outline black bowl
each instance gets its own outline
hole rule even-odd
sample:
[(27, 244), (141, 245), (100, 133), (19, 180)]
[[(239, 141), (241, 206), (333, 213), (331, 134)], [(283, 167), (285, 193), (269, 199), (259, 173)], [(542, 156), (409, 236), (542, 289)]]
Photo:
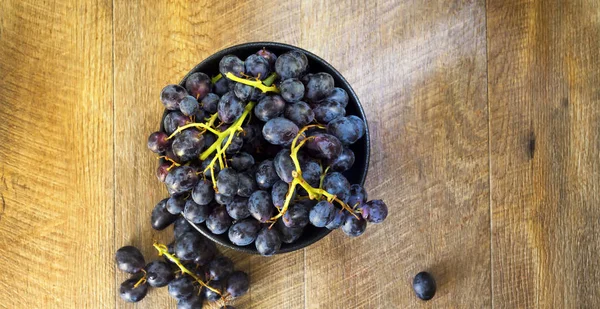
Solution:
[[(335, 86), (343, 89), (349, 94), (349, 101), (346, 110), (347, 115), (356, 115), (365, 121), (366, 132), (362, 138), (350, 147), (355, 154), (355, 163), (351, 169), (343, 173), (351, 183), (355, 183), (363, 185), (367, 174), (370, 152), (369, 130), (364, 111), (356, 94), (346, 80), (333, 66), (314, 54), (303, 49), (287, 44), (271, 42), (253, 42), (233, 46), (216, 52), (197, 65), (178, 83), (183, 87), (189, 75), (196, 72), (203, 72), (210, 76), (216, 76), (219, 72), (218, 68), (220, 59), (225, 55), (232, 54), (243, 60), (248, 56), (263, 48), (267, 49), (279, 55), (290, 50), (299, 50), (306, 54), (309, 61), (309, 72), (327, 72), (334, 78)], [(292, 244), (283, 243), (278, 253), (286, 253), (301, 249), (314, 243), (328, 235), (331, 231), (325, 228), (317, 228), (309, 224), (300, 238)], [(227, 233), (216, 235), (209, 231), (204, 224), (197, 225), (190, 222), (199, 232), (216, 243), (232, 249), (254, 254), (259, 254), (253, 244), (246, 246), (236, 246), (229, 241)], [(166, 116), (169, 110), (165, 110), (162, 119)], [(161, 119), (161, 131), (164, 131), (163, 123)]]

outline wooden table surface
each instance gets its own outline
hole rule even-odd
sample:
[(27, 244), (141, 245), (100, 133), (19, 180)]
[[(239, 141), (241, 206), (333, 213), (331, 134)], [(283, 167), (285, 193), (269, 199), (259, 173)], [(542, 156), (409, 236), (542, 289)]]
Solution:
[[(172, 231), (157, 232), (151, 229), (148, 216), (155, 203), (167, 194), (154, 176), (156, 159), (145, 147), (147, 135), (157, 129), (162, 110), (158, 97), (163, 85), (176, 82), (203, 58), (227, 46), (250, 41), (279, 41), (302, 47), (326, 59), (347, 78), (363, 102), (371, 132), (372, 154), (366, 186), (371, 196), (386, 200), (391, 212), (385, 224), (371, 226), (361, 238), (351, 239), (337, 231), (309, 248), (269, 259), (224, 250), (253, 279), (250, 293), (235, 303), (241, 308), (600, 308), (600, 2), (596, 0), (380, 1), (182, 1), (94, 0), (85, 1), (1, 0), (0, 9), (0, 308), (176, 308), (166, 289), (153, 290), (136, 306), (122, 302), (116, 288), (127, 276), (117, 271), (112, 258), (116, 249), (129, 243), (140, 247), (150, 260), (156, 256), (151, 246), (153, 240), (169, 241)], [(429, 270), (438, 280), (438, 293), (431, 302), (416, 300), (409, 282), (421, 270)]]

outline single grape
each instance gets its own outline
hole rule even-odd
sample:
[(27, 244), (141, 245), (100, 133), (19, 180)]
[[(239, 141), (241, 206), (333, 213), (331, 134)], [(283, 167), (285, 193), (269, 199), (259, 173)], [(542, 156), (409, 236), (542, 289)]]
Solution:
[(342, 211), (338, 209), (335, 209), (334, 212), (333, 216), (331, 220), (325, 227), (330, 230), (332, 230), (340, 228), (345, 221), (346, 219), (346, 212)]
[[(230, 154), (234, 154), (241, 150), (243, 146), (243, 138), (239, 135), (241, 134), (235, 134), (231, 142), (227, 148), (225, 152), (229, 155)], [(222, 147), (224, 148), (229, 139), (230, 136), (227, 136), (222, 142)]]
[(150, 150), (155, 153), (161, 153), (167, 150), (167, 149), (170, 145), (170, 140), (167, 140), (168, 136), (166, 133), (162, 132), (153, 132), (148, 138), (147, 145)]
[(270, 119), (264, 126), (262, 130), (263, 136), (269, 143), (276, 145), (287, 145), (291, 143), (294, 138), (298, 133), (299, 129), (297, 125), (291, 121), (281, 117)]
[(226, 290), (234, 299), (243, 295), (248, 291), (250, 282), (249, 283), (249, 278), (247, 274), (241, 271), (236, 271), (231, 274), (227, 280)]
[(275, 182), (279, 181), (279, 177), (276, 172), (274, 164), (272, 160), (265, 160), (258, 165), (255, 176), (256, 182), (259, 188), (265, 190), (271, 188)]
[(296, 78), (290, 78), (292, 79), (287, 79), (282, 82), (279, 87), (281, 93), (281, 97), (287, 102), (294, 103), (300, 101), (304, 96), (305, 89), (304, 85), (301, 81)]
[(185, 130), (176, 136), (173, 141), (172, 146), (173, 151), (181, 160), (186, 162), (192, 160), (197, 159), (203, 149), (204, 145), (204, 139), (198, 130), (194, 128), (189, 129)]
[(236, 171), (240, 172), (244, 171), (248, 169), (253, 165), (255, 164), (255, 162), (254, 157), (250, 154), (246, 152), (240, 152), (232, 156), (231, 161), (231, 167), (235, 169)]
[(190, 297), (179, 299), (177, 303), (177, 309), (201, 309), (203, 305), (203, 301), (201, 297), (193, 293)]
[(154, 261), (145, 266), (147, 280), (148, 284), (153, 287), (162, 287), (166, 286), (169, 282), (173, 280), (175, 276), (169, 264), (161, 261)]
[(229, 258), (225, 256), (219, 256), (214, 259), (208, 264), (207, 269), (208, 278), (212, 280), (222, 280), (227, 278), (234, 270), (234, 266), (233, 261)]
[(366, 130), (366, 126), (365, 121), (357, 116), (353, 115), (351, 115), (347, 117), (347, 118), (355, 123), (359, 129), (359, 135), (358, 139), (359, 139), (365, 134)]
[(350, 184), (346, 178), (342, 174), (338, 172), (328, 173), (324, 178), (323, 183), (323, 189), (324, 189), (331, 194), (335, 195), (344, 202), (348, 202), (347, 201), (350, 195)]
[(318, 158), (330, 160), (338, 156), (342, 153), (343, 149), (341, 142), (334, 136), (329, 134), (317, 132), (313, 134), (311, 138), (307, 141), (305, 145), (310, 154)]
[(233, 91), (236, 97), (242, 101), (247, 101), (258, 96), (254, 93), (256, 92), (260, 92), (261, 91), (251, 86), (241, 83), (235, 83), (234, 86)]
[(131, 274), (135, 274), (144, 268), (145, 262), (144, 258), (141, 252), (136, 247), (132, 246), (124, 246), (117, 250), (115, 254), (115, 261), (117, 266), (120, 270)]
[(207, 180), (202, 180), (201, 178), (193, 189), (191, 196), (194, 202), (200, 205), (207, 205), (213, 201), (215, 193), (211, 182)]
[(234, 55), (226, 55), (220, 60), (219, 65), (219, 70), (223, 77), (226, 77), (226, 74), (229, 72), (236, 76), (241, 77), (245, 73), (245, 69), (244, 62)]
[(291, 151), (288, 149), (283, 149), (275, 156), (274, 161), (274, 166), (278, 176), (282, 180), (290, 184), (294, 178), (292, 174), (295, 172), (295, 166), (292, 160), (291, 155)]
[(179, 103), (184, 97), (188, 95), (187, 91), (182, 87), (178, 85), (166, 85), (161, 92), (161, 100), (167, 110), (179, 110)]
[(171, 165), (171, 163), (165, 160), (161, 162), (158, 167), (156, 173), (157, 178), (159, 181), (164, 183), (166, 178), (169, 171), (170, 170), (168, 170)]
[(245, 63), (244, 61), (245, 66), (245, 70), (247, 74), (255, 77), (259, 77), (262, 81), (269, 75), (270, 71), (270, 67), (269, 63), (267, 59), (256, 54), (252, 54), (246, 58)]
[(215, 200), (218, 204), (222, 205), (226, 205), (232, 202), (233, 200), (233, 196), (229, 196), (218, 193), (216, 193), (215, 196)]
[(221, 96), (230, 91), (229, 84), (230, 83), (229, 79), (222, 77), (213, 85), (213, 92), (219, 96)]
[(362, 215), (368, 222), (375, 223), (380, 223), (384, 221), (387, 217), (388, 213), (388, 208), (386, 204), (381, 200), (371, 200), (361, 206), (361, 211)]
[(255, 177), (253, 177), (248, 173), (239, 173), (238, 175), (239, 179), (238, 184), (238, 188), (237, 195), (244, 197), (249, 197), (253, 192), (257, 190), (257, 186), (256, 182)]
[(288, 227), (295, 228), (305, 227), (309, 222), (309, 210), (300, 204), (291, 204), (283, 216), (283, 220), (284, 224)]
[(199, 110), (199, 105), (197, 99), (192, 96), (188, 95), (181, 100), (179, 106), (181, 112), (186, 116), (191, 116), (196, 114)]
[(289, 244), (294, 242), (299, 239), (302, 235), (304, 229), (303, 227), (295, 228), (291, 228), (285, 225), (282, 219), (276, 221), (275, 227), (276, 227), (280, 233), (280, 235), (282, 242)]
[(263, 190), (259, 190), (252, 193), (248, 200), (248, 205), (250, 213), (255, 219), (263, 223), (267, 221), (272, 217), (274, 208), (271, 198), (271, 196), (268, 192)]
[[(279, 209), (284, 205), (287, 193), (290, 188), (289, 184), (281, 180), (280, 180), (273, 185), (271, 192), (272, 201), (274, 206)], [(292, 200), (295, 196), (295, 192), (294, 191), (294, 197), (293, 195)]]
[(335, 214), (335, 208), (333, 204), (325, 200), (319, 202), (311, 209), (309, 213), (309, 217), (310, 223), (317, 227), (324, 227), (334, 218)]
[(259, 253), (264, 256), (269, 256), (273, 255), (279, 251), (282, 242), (279, 233), (276, 229), (271, 229), (265, 226), (261, 229), (256, 238), (255, 243), (256, 248)]
[(334, 81), (333, 77), (329, 74), (324, 72), (318, 72), (320, 73), (313, 74), (309, 77), (306, 83), (306, 91), (305, 96), (308, 100), (313, 101), (318, 101), (328, 96), (333, 92), (334, 86)]
[(347, 202), (350, 207), (354, 207), (362, 204), (367, 201), (368, 195), (366, 191), (361, 185), (357, 184), (354, 184), (350, 186), (350, 195)]
[(177, 218), (177, 216), (172, 214), (166, 210), (166, 204), (168, 199), (166, 198), (157, 203), (152, 212), (151, 217), (151, 226), (156, 230), (162, 230), (173, 223)]
[(128, 302), (138, 302), (142, 300), (147, 294), (148, 290), (148, 285), (145, 283), (138, 284), (136, 287), (137, 283), (140, 279), (139, 275), (138, 277), (134, 277), (124, 281), (120, 286), (119, 293), (120, 297), (124, 300)]
[(268, 61), (269, 66), (273, 71), (277, 57), (274, 53), (264, 48), (260, 50), (256, 53), (256, 54), (264, 58)]
[(363, 234), (365, 230), (367, 225), (367, 221), (359, 214), (357, 213), (358, 219), (352, 214), (347, 214), (344, 222), (341, 228), (344, 233), (351, 237), (355, 237), (359, 236)]
[(170, 191), (174, 193), (180, 193), (192, 190), (198, 182), (198, 176), (196, 173), (195, 169), (189, 166), (178, 166), (170, 170), (165, 180), (165, 184)]
[[(165, 153), (166, 157), (167, 157), (172, 161), (180, 164), (184, 163), (183, 162), (177, 155), (176, 156), (172, 150), (172, 148), (169, 148)], [(166, 178), (165, 179), (166, 181)]]
[[(211, 163), (214, 158), (214, 154), (210, 156), (205, 160), (201, 162), (201, 171), (203, 171), (206, 178), (211, 178), (212, 171), (208, 167)], [(216, 176), (220, 171), (220, 167), (219, 164), (214, 164), (213, 163), (212, 168)]]
[(219, 300), (221, 297), (220, 293), (222, 293), (224, 288), (224, 282), (223, 282), (219, 280), (214, 280), (210, 282), (209, 281), (209, 286), (214, 289), (220, 292), (218, 293), (214, 292), (214, 291), (205, 287), (202, 288), (202, 294), (207, 301), (212, 302)]
[[(200, 249), (199, 253), (198, 251), (198, 256), (194, 259), (193, 263), (196, 265), (204, 266), (214, 259), (218, 252), (215, 243), (206, 239), (205, 244), (206, 246)], [(196, 274), (199, 276), (204, 277), (203, 272), (201, 268), (199, 268)]]
[(195, 293), (195, 288), (193, 283), (193, 279), (187, 275), (183, 275), (171, 281), (168, 285), (168, 291), (170, 295), (174, 298), (179, 300), (187, 298), (191, 296)]
[(238, 187), (238, 180), (239, 180), (237, 172), (232, 168), (227, 167), (220, 171), (217, 178), (217, 189), (220, 194), (229, 196), (233, 196), (237, 193)]
[(167, 199), (166, 208), (168, 212), (174, 215), (176, 215), (180, 213), (184, 210), (186, 202), (186, 194), (176, 194)]
[(195, 119), (195, 123), (204, 123), (206, 122), (206, 118), (208, 118), (209, 114), (208, 116), (207, 112), (200, 108), (199, 109), (194, 115)]
[(185, 87), (188, 93), (193, 97), (198, 100), (200, 100), (206, 96), (207, 94), (211, 92), (212, 85), (211, 84), (211, 80), (209, 76), (201, 72), (195, 72), (188, 76), (185, 82)]
[(279, 77), (283, 80), (291, 78), (299, 78), (306, 70), (308, 65), (308, 61), (303, 53), (297, 52), (288, 52), (281, 55), (276, 59), (275, 66), (275, 70)]
[(327, 100), (339, 103), (340, 104), (345, 108), (346, 108), (349, 100), (349, 96), (345, 90), (341, 88), (335, 87), (331, 93), (326, 97), (322, 100)]
[(259, 223), (255, 219), (249, 218), (237, 222), (229, 229), (228, 236), (230, 241), (234, 244), (238, 246), (245, 246), (250, 244), (254, 242), (260, 229)]
[(364, 125), (363, 127), (359, 126), (357, 121), (353, 120), (348, 117), (339, 117), (330, 121), (327, 125), (327, 133), (336, 136), (343, 144), (347, 145), (355, 143), (362, 135), (361, 130), (364, 130)]
[(345, 116), (346, 111), (344, 107), (340, 104), (333, 101), (325, 100), (314, 106), (313, 110), (315, 118), (318, 122), (322, 124), (326, 124), (335, 119), (339, 117)]
[(316, 161), (311, 159), (301, 163), (302, 175), (306, 182), (313, 187), (319, 187), (321, 174), (322, 172), (322, 168), (320, 164)]
[(187, 232), (192, 232), (196, 233), (196, 231), (194, 227), (182, 216), (181, 216), (174, 222), (173, 227), (174, 225), (173, 232), (174, 238), (177, 239), (182, 235)]
[(191, 222), (195, 224), (199, 224), (205, 221), (209, 215), (212, 209), (212, 207), (208, 205), (200, 205), (196, 203), (193, 199), (188, 199), (185, 204), (185, 208), (183, 214), (183, 216)]
[(420, 272), (414, 277), (413, 282), (413, 289), (417, 297), (422, 300), (429, 300), (433, 298), (435, 294), (436, 290), (436, 284), (435, 280), (432, 275), (427, 272)]
[(240, 100), (236, 97), (234, 93), (230, 91), (224, 94), (220, 99), (218, 106), (218, 116), (221, 121), (227, 124), (232, 123), (240, 117), (243, 113), (245, 104)]
[(189, 118), (179, 111), (174, 111), (167, 114), (164, 119), (163, 122), (164, 129), (167, 134), (172, 134), (178, 127), (183, 126), (190, 122), (191, 122)]
[(221, 205), (215, 207), (211, 213), (206, 221), (206, 227), (214, 234), (223, 234), (227, 231), (231, 224), (231, 219), (228, 214), (225, 206)]
[(207, 247), (206, 240), (199, 234), (193, 231), (185, 233), (181, 235), (176, 240), (174, 248), (175, 253), (180, 260), (187, 261), (191, 261), (195, 260), (198, 256), (199, 252)]
[(284, 114), (286, 118), (293, 122), (299, 127), (303, 127), (314, 121), (315, 115), (313, 111), (308, 104), (302, 101), (297, 102), (292, 104), (287, 104), (285, 108)]
[(355, 156), (353, 151), (348, 148), (343, 148), (343, 150), (341, 154), (328, 162), (328, 164), (332, 169), (333, 171), (342, 172), (349, 170), (353, 165), (355, 161)]
[(217, 94), (212, 93), (208, 93), (200, 102), (200, 105), (203, 110), (211, 114), (213, 114), (217, 112), (218, 105), (220, 98)]
[(248, 198), (240, 196), (235, 196), (231, 202), (226, 205), (226, 209), (230, 217), (235, 220), (239, 220), (244, 219), (249, 217), (250, 215), (248, 204)]
[(265, 122), (278, 117), (282, 115), (286, 105), (282, 97), (278, 95), (269, 95), (262, 98), (254, 108), (254, 113), (258, 119)]

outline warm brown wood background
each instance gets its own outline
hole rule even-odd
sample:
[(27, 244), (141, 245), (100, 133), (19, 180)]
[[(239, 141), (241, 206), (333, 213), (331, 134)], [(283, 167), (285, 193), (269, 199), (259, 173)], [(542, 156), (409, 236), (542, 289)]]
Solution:
[[(366, 109), (372, 136), (372, 159), (366, 186), (371, 196), (385, 199), (392, 209), (386, 224), (370, 227), (364, 236), (352, 240), (338, 231), (308, 249), (267, 259), (226, 251), (252, 278), (251, 292), (236, 303), (241, 308), (600, 308), (600, 2), (596, 0), (380, 1), (185, 1), (91, 0), (87, 1), (1, 0), (0, 13), (0, 308), (176, 308), (166, 289), (154, 290), (137, 306), (123, 303), (117, 295), (117, 287), (126, 277), (113, 264), (114, 250), (127, 243), (138, 246), (153, 259), (152, 240), (169, 241), (172, 232), (153, 232), (148, 221), (150, 210), (167, 193), (154, 177), (156, 159), (145, 147), (147, 134), (157, 129), (162, 107), (158, 99), (162, 86), (176, 82), (201, 59), (227, 46), (250, 41), (280, 41), (305, 48), (328, 60), (350, 81)], [(416, 300), (410, 286), (412, 275), (427, 269), (438, 279), (438, 295), (428, 303)]]

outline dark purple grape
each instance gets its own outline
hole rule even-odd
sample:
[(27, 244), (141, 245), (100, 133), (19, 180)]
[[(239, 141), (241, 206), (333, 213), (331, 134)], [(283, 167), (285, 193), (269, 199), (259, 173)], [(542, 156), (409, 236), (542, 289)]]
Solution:
[(364, 124), (362, 127), (357, 123), (363, 121), (359, 119), (359, 121), (353, 120), (348, 117), (339, 117), (330, 121), (327, 126), (327, 133), (336, 136), (343, 144), (347, 145), (355, 143), (363, 134), (362, 130), (364, 130)]
[(197, 99), (192, 96), (188, 95), (182, 99), (179, 105), (180, 111), (186, 116), (191, 116), (196, 114), (199, 110), (199, 105)]
[(365, 230), (367, 225), (367, 221), (359, 214), (357, 213), (358, 219), (351, 214), (347, 214), (344, 222), (341, 228), (344, 233), (351, 237), (355, 237), (359, 236), (363, 234)]
[(179, 110), (179, 103), (184, 97), (188, 95), (187, 91), (182, 87), (178, 85), (166, 85), (161, 92), (161, 100), (167, 110)]
[(245, 70), (247, 74), (252, 76), (257, 77), (263, 80), (269, 75), (270, 71), (270, 67), (269, 63), (267, 59), (261, 56), (256, 54), (252, 54), (246, 58), (245, 62)]
[(173, 195), (167, 200), (166, 207), (167, 211), (172, 214), (176, 215), (180, 213), (184, 210), (186, 202), (186, 196), (187, 194), (183, 193), (185, 194), (177, 194)]
[[(276, 208), (281, 209), (283, 206), (285, 202), (286, 196), (290, 188), (288, 183), (285, 182), (280, 180), (274, 184), (271, 191), (271, 195), (273, 204)], [(295, 191), (294, 194), (295, 196)]]
[(300, 101), (292, 104), (287, 104), (284, 113), (285, 117), (292, 121), (299, 127), (304, 127), (314, 121), (315, 115), (313, 111), (307, 103)]
[(220, 60), (219, 65), (219, 70), (223, 77), (226, 77), (226, 74), (229, 72), (236, 76), (241, 77), (245, 73), (245, 69), (244, 62), (234, 55), (226, 55)]
[(298, 228), (305, 227), (309, 222), (309, 210), (300, 204), (293, 204), (289, 206), (286, 212), (283, 216), (283, 220), (284, 224), (288, 227), (294, 228)]
[(217, 293), (212, 290), (205, 287), (202, 288), (202, 294), (207, 301), (212, 302), (219, 300), (221, 297), (220, 293), (222, 293), (224, 288), (224, 282), (223, 282), (219, 280), (214, 280), (210, 282), (209, 281), (209, 286), (214, 289), (215, 289), (220, 292), (219, 293)]
[(168, 291), (170, 295), (174, 298), (179, 300), (187, 298), (191, 296), (195, 293), (194, 281), (189, 275), (183, 275), (171, 281), (168, 285)]
[(208, 205), (200, 205), (196, 203), (192, 199), (188, 199), (186, 203), (184, 208), (183, 215), (186, 219), (195, 224), (199, 224), (205, 221), (211, 212), (212, 207)]
[(220, 194), (229, 196), (233, 196), (237, 193), (238, 187), (238, 180), (239, 180), (237, 172), (232, 168), (227, 167), (220, 171), (217, 178), (217, 189)]
[(226, 78), (222, 77), (213, 85), (213, 89), (214, 93), (220, 96), (230, 91), (229, 86), (229, 80)]
[(200, 205), (207, 205), (213, 201), (215, 193), (213, 188), (213, 184), (207, 180), (199, 180), (195, 187), (193, 189), (191, 196), (194, 202)]
[(167, 149), (170, 145), (170, 140), (168, 140), (168, 136), (166, 133), (162, 132), (153, 132), (148, 138), (147, 145), (150, 150), (155, 153), (161, 153), (167, 150)]
[(305, 145), (310, 154), (318, 158), (330, 160), (338, 156), (342, 153), (343, 149), (341, 142), (334, 136), (329, 134), (316, 132), (312, 135), (306, 143)]
[(276, 59), (277, 61), (277, 56), (272, 52), (263, 48), (264, 49), (259, 50), (256, 54), (264, 58), (268, 61), (269, 67), (273, 70), (275, 65)]
[(279, 181), (279, 177), (276, 172), (274, 164), (272, 160), (265, 160), (258, 165), (256, 172), (256, 182), (259, 188), (265, 190), (271, 188), (275, 182)]
[(336, 102), (340, 104), (345, 108), (347, 106), (349, 98), (347, 93), (344, 89), (336, 87), (335, 87), (331, 93), (326, 97), (322, 100), (327, 100)]
[(291, 78), (299, 78), (306, 70), (308, 65), (308, 61), (306, 57), (303, 53), (295, 51), (291, 51), (281, 55), (276, 59), (275, 66), (275, 70), (280, 78), (283, 80)]
[(188, 93), (193, 97), (198, 100), (200, 100), (206, 96), (207, 94), (211, 92), (211, 80), (209, 76), (201, 72), (195, 72), (188, 76), (185, 82), (185, 87)]
[(218, 105), (220, 98), (217, 94), (212, 93), (208, 93), (200, 102), (200, 105), (202, 109), (210, 114), (213, 114), (217, 112)]
[(342, 174), (338, 172), (328, 173), (324, 178), (323, 183), (323, 188), (329, 193), (336, 196), (344, 202), (348, 202), (347, 201), (350, 195), (350, 184), (346, 178)]
[(375, 223), (379, 223), (383, 222), (386, 218), (388, 214), (388, 208), (386, 204), (381, 200), (371, 200), (365, 204), (361, 205), (361, 211), (362, 215), (368, 222)]
[(234, 244), (238, 246), (245, 246), (250, 244), (255, 241), (256, 238), (260, 229), (260, 225), (255, 219), (250, 218), (239, 221), (230, 227), (228, 234), (229, 240)]
[(189, 118), (190, 117), (187, 117), (179, 111), (172, 111), (166, 115), (163, 121), (164, 129), (167, 134), (172, 134), (178, 127), (183, 126), (190, 122), (191, 122)]
[(311, 74), (306, 83), (306, 91), (305, 96), (308, 100), (313, 101), (318, 101), (328, 96), (333, 92), (334, 86), (334, 81), (333, 77), (329, 74), (324, 72), (320, 72), (315, 74)]
[(177, 309), (201, 309), (203, 305), (203, 299), (199, 296), (193, 293), (190, 297), (179, 299), (177, 303)]
[(263, 136), (269, 143), (276, 145), (289, 145), (298, 133), (299, 129), (297, 125), (286, 118), (278, 117), (270, 120), (264, 125), (262, 130)]
[(226, 205), (227, 212), (232, 219), (237, 220), (248, 218), (250, 215), (248, 204), (248, 198), (240, 196), (235, 196), (231, 202)]
[(215, 194), (215, 202), (221, 205), (226, 205), (232, 202), (233, 200), (233, 196), (229, 196), (218, 193)]
[(170, 170), (168, 170), (171, 165), (171, 163), (165, 160), (166, 161), (161, 162), (157, 168), (156, 174), (157, 178), (159, 181), (164, 183), (169, 171)]
[(310, 210), (309, 215), (309, 219), (311, 224), (317, 227), (324, 227), (334, 218), (335, 214), (335, 208), (333, 204), (325, 200), (319, 202)]
[(124, 246), (117, 250), (115, 254), (115, 261), (118, 268), (122, 271), (132, 274), (136, 273), (143, 269), (145, 264), (145, 260), (141, 252), (136, 247), (132, 246)]
[(142, 277), (136, 276), (125, 281), (120, 285), (119, 294), (122, 299), (128, 302), (138, 302), (142, 300), (147, 294), (148, 290), (148, 286), (146, 283), (142, 283), (136, 286), (137, 283)]
[(248, 200), (248, 206), (250, 214), (257, 220), (264, 223), (269, 220), (272, 216), (274, 208), (270, 194), (266, 191), (260, 190), (253, 193)]
[(200, 108), (199, 109), (195, 114), (194, 116), (195, 118), (195, 123), (205, 123), (208, 116), (207, 112)]
[(207, 269), (208, 278), (212, 280), (223, 280), (227, 278), (234, 270), (234, 266), (233, 261), (229, 258), (225, 256), (219, 256), (214, 259), (208, 264)]
[(313, 187), (319, 187), (322, 170), (321, 165), (317, 161), (313, 160), (309, 160), (301, 163), (302, 175), (306, 182)]
[(262, 135), (261, 130), (261, 128), (256, 124), (248, 124), (248, 123), (242, 126), (244, 133), (243, 131), (242, 137), (245, 143), (248, 143), (255, 140)]
[(281, 116), (284, 111), (286, 104), (282, 97), (278, 95), (269, 95), (262, 98), (254, 108), (254, 113), (259, 120), (266, 122), (277, 117)]
[(332, 169), (333, 171), (342, 172), (349, 170), (353, 165), (355, 161), (355, 156), (353, 151), (348, 148), (344, 148), (341, 154), (328, 162), (328, 164)]
[(350, 186), (350, 195), (348, 199), (347, 203), (350, 207), (354, 207), (362, 204), (366, 202), (368, 198), (368, 195), (366, 191), (361, 185), (357, 184), (354, 184)]
[(304, 96), (305, 89), (304, 85), (301, 81), (296, 78), (290, 78), (292, 79), (287, 79), (282, 82), (279, 87), (282, 98), (287, 102), (294, 103), (300, 101)]
[(161, 261), (154, 261), (145, 266), (147, 280), (148, 284), (153, 287), (162, 287), (166, 286), (169, 282), (173, 280), (175, 276), (169, 264)]
[(221, 121), (227, 124), (232, 123), (240, 117), (243, 113), (245, 104), (240, 100), (236, 97), (234, 93), (230, 91), (223, 95), (220, 99), (218, 106), (218, 116)]
[[(202, 161), (201, 166), (201, 171), (203, 171), (205, 177), (207, 178), (211, 178), (212, 171), (208, 167), (211, 163), (214, 157), (214, 155), (210, 155), (206, 160)], [(219, 164), (213, 164), (212, 167), (214, 171), (215, 175), (216, 175), (220, 172), (220, 168)]]
[(184, 163), (183, 162), (177, 155), (176, 156), (170, 147), (165, 153), (166, 157), (168, 157), (170, 160), (180, 164)]
[(340, 228), (345, 221), (346, 219), (346, 212), (342, 211), (338, 209), (335, 209), (334, 212), (333, 216), (331, 220), (325, 227), (330, 230), (332, 230)]
[(256, 248), (259, 253), (264, 256), (271, 256), (275, 254), (280, 249), (282, 242), (279, 233), (276, 229), (271, 229), (265, 226), (261, 230), (256, 238), (255, 243)]
[(283, 149), (275, 156), (274, 161), (274, 166), (278, 176), (282, 180), (290, 184), (294, 178), (292, 173), (295, 172), (295, 166), (292, 160), (291, 155), (291, 151), (288, 149)]
[[(193, 263), (197, 265), (203, 266), (212, 261), (217, 254), (218, 252), (215, 243), (206, 239), (205, 241), (206, 247), (202, 248), (200, 252), (198, 252), (198, 256), (194, 259)], [(196, 273), (197, 275), (203, 278), (204, 277), (203, 272), (203, 271), (200, 267)]]
[(359, 139), (364, 135), (366, 130), (366, 126), (365, 121), (357, 116), (353, 115), (351, 115), (347, 117), (347, 118), (355, 123), (359, 129), (359, 135), (358, 139)]
[(200, 253), (205, 250), (208, 246), (207, 241), (203, 236), (194, 231), (190, 231), (182, 234), (176, 239), (174, 249), (176, 255), (180, 259), (184, 261), (193, 261), (198, 258)]
[(206, 221), (206, 227), (214, 234), (222, 234), (227, 231), (231, 224), (231, 219), (228, 214), (225, 206), (221, 205), (215, 207), (210, 215)]
[(433, 298), (436, 292), (436, 284), (435, 280), (432, 275), (427, 272), (420, 272), (414, 277), (413, 282), (413, 289), (417, 297), (422, 300), (429, 300)]
[(346, 111), (344, 107), (340, 104), (336, 102), (332, 101), (324, 100), (320, 104), (316, 105), (313, 109), (314, 114), (317, 121), (322, 124), (326, 124), (335, 119), (339, 117), (345, 116)]
[[(227, 153), (225, 154), (234, 154), (241, 150), (243, 146), (243, 138), (239, 135), (241, 134), (235, 134), (231, 142), (227, 148), (225, 152)], [(224, 148), (229, 139), (228, 135), (222, 142), (222, 147)]]
[(173, 223), (177, 218), (177, 216), (172, 214), (166, 210), (166, 204), (168, 199), (166, 198), (157, 203), (153, 210), (151, 214), (151, 226), (156, 230), (162, 230)]
[(203, 134), (206, 148), (210, 147), (210, 146), (216, 142), (217, 138), (213, 133), (209, 132), (204, 132)]
[(229, 293), (234, 299), (243, 295), (248, 291), (250, 283), (249, 278), (247, 274), (241, 271), (236, 271), (231, 274), (227, 280), (226, 289), (227, 293)]
[(232, 156), (231, 161), (231, 165), (236, 171), (240, 172), (244, 171), (248, 169), (253, 165), (255, 164), (255, 161), (253, 156), (246, 152), (240, 152)]
[(233, 91), (236, 97), (242, 101), (247, 101), (255, 97), (257, 97), (256, 96), (255, 92), (259, 92), (261, 91), (251, 86), (241, 83), (235, 83), (234, 86)]
[(174, 193), (180, 193), (192, 190), (198, 181), (198, 176), (196, 173), (195, 169), (189, 166), (179, 166), (173, 168), (168, 174), (165, 180), (165, 184), (170, 191)]
[(181, 216), (174, 222), (173, 227), (174, 225), (173, 232), (174, 238), (177, 239), (182, 235), (187, 232), (192, 232), (196, 233), (196, 231), (194, 227), (182, 216)]
[(257, 190), (257, 183), (256, 185), (255, 177), (253, 177), (248, 173), (241, 173), (237, 175), (239, 176), (237, 196), (238, 195), (244, 197), (249, 197), (253, 192)]
[(282, 242), (287, 243), (289, 244), (294, 242), (299, 239), (302, 235), (304, 229), (303, 227), (297, 228), (293, 228), (287, 227), (281, 219), (276, 222), (275, 226), (278, 230), (280, 233), (280, 235)]
[(185, 162), (193, 160), (198, 158), (203, 149), (204, 145), (204, 138), (197, 129), (193, 128), (185, 130), (176, 136), (173, 141), (172, 147), (174, 154), (178, 156), (181, 160)]

